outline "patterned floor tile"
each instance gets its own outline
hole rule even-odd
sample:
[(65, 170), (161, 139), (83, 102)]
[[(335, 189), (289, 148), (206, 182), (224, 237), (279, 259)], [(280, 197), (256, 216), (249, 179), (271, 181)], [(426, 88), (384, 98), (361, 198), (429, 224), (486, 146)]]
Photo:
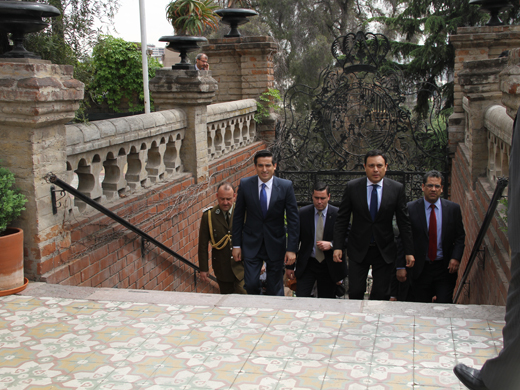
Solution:
[(335, 345), (333, 341), (321, 341), (319, 340), (314, 343), (305, 344), (299, 345), (294, 345), (293, 357), (297, 359), (312, 360), (317, 360), (330, 359)]
[(407, 365), (401, 366), (381, 365), (373, 364), (371, 368), (369, 377), (366, 382), (369, 387), (378, 384), (404, 384), (412, 389), (413, 385), (414, 374), (412, 365), (406, 366)]
[(414, 383), (421, 386), (446, 387), (454, 386), (455, 387), (459, 387), (459, 381), (454, 374), (452, 369), (445, 370), (441, 369), (423, 368), (416, 368), (414, 371)]
[(346, 363), (341, 362), (337, 363), (331, 362), (328, 367), (327, 373), (325, 378), (336, 379), (343, 379), (344, 381), (351, 382), (361, 383), (365, 379), (369, 377), (371, 368), (370, 363), (364, 364), (345, 362)]
[(345, 316), (345, 313), (333, 312), (311, 311), (309, 318), (311, 320), (316, 320), (328, 322), (333, 322), (342, 323), (343, 320)]
[(414, 366), (418, 368), (444, 369), (451, 369), (458, 363), (457, 359), (453, 356), (433, 354), (420, 353), (414, 356)]
[(364, 350), (373, 349), (375, 341), (375, 335), (364, 334), (362, 335), (348, 334), (350, 335), (339, 335), (336, 341), (336, 345), (340, 348), (357, 349)]
[(263, 375), (267, 375), (274, 376), (274, 374), (280, 374), (283, 372), (286, 365), (289, 359), (280, 358), (262, 357), (255, 357), (253, 356), (248, 359), (242, 367), (241, 371), (245, 373), (251, 373)]
[(452, 325), (450, 318), (432, 317), (420, 316), (414, 317), (414, 322), (416, 329), (429, 328), (447, 328)]
[(336, 362), (349, 363), (366, 364), (372, 362), (373, 350), (366, 350), (343, 348), (334, 348), (331, 357), (331, 361)]
[(386, 366), (409, 366), (413, 365), (413, 357), (409, 354), (401, 353), (393, 351), (379, 351), (373, 353), (371, 361), (372, 364)]
[(414, 336), (414, 329), (413, 324), (392, 324), (380, 323), (377, 328), (376, 336), (383, 337), (406, 337), (410, 338), (410, 337)]
[(489, 324), (487, 320), (471, 319), (455, 318), (451, 318), (451, 324), (453, 329), (461, 328), (468, 329), (485, 329), (489, 327)]
[(415, 340), (414, 349), (421, 353), (434, 354), (447, 354), (455, 351), (455, 347), (452, 340), (447, 340), (425, 339), (420, 340)]
[(322, 389), (325, 390), (367, 390), (367, 384), (363, 383), (356, 382), (349, 379), (331, 378), (325, 378), (323, 382)]
[(184, 389), (230, 389), (238, 374), (238, 372), (227, 372), (218, 371), (214, 372), (203, 372), (195, 373), (189, 383)]
[(323, 379), (327, 371), (328, 365), (328, 359), (320, 360), (307, 360), (293, 359), (288, 361), (284, 369), (284, 373), (288, 374), (292, 376), (304, 377), (319, 378)]

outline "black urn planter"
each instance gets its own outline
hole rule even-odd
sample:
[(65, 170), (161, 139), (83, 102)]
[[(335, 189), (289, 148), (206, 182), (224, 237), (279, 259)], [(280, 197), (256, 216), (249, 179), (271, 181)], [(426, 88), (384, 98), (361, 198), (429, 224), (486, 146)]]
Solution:
[(238, 30), (238, 26), (249, 22), (248, 18), (259, 14), (255, 11), (250, 9), (234, 8), (226, 8), (224, 9), (219, 9), (214, 12), (221, 17), (221, 21), (223, 24), (230, 25), (231, 29), (227, 35), (224, 35), (224, 37), (240, 37), (241, 35)]
[(2, 58), (27, 58), (40, 59), (41, 57), (33, 53), (28, 51), (23, 47), (24, 35), (28, 33), (37, 32), (47, 27), (49, 23), (43, 22), (42, 17), (55, 17), (60, 15), (59, 10), (52, 6), (39, 3), (15, 1), (0, 1), (0, 29), (8, 33), (12, 33), (12, 39), (14, 43), (12, 50), (0, 56)]
[(510, 0), (470, 0), (468, 4), (475, 5), (480, 5), (480, 10), (489, 13), (491, 17), (490, 18), (486, 25), (489, 26), (494, 26), (505, 25), (498, 16), (499, 13), (513, 7)]
[(181, 58), (181, 62), (174, 65), (172, 65), (172, 69), (182, 70), (186, 70), (195, 69), (194, 65), (190, 63), (189, 59), (187, 57), (187, 53), (198, 50), (199, 48), (198, 43), (207, 43), (207, 39), (204, 37), (177, 35), (175, 36), (164, 36), (159, 39), (160, 42), (168, 42), (166, 49), (176, 52), (180, 53)]

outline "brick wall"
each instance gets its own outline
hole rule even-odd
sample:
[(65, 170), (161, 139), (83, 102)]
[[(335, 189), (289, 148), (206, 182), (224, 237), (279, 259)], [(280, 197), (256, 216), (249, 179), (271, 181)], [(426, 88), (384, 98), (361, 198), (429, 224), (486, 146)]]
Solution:
[[(505, 305), (510, 276), (510, 258), (508, 242), (506, 235), (502, 230), (505, 226), (503, 219), (496, 212), (482, 245), (482, 249), (474, 263), (466, 284), (457, 303), (462, 303), (498, 305)], [(489, 183), (488, 179), (484, 177), (478, 179), (474, 186), (472, 182), (469, 167), (470, 167), (467, 148), (461, 143), (458, 147), (453, 160), (451, 180), (451, 200), (461, 205), (466, 235), (466, 247), (461, 264), (461, 271), (458, 283), (463, 272), (466, 268), (472, 249), (487, 211), (494, 189)]]
[[(207, 284), (198, 280), (196, 290), (194, 283), (193, 270), (152, 245), (145, 246), (144, 253), (141, 246), (141, 238), (100, 213), (95, 213), (66, 227), (70, 230), (71, 242), (61, 242), (60, 248), (48, 248), (56, 255), (39, 265), (43, 280), (49, 283), (79, 286), (120, 288), (211, 293), (218, 292), (218, 287), (213, 283)], [(258, 142), (215, 161), (209, 166), (210, 179), (208, 183), (196, 185), (191, 174), (185, 174), (161, 187), (130, 197), (110, 210), (124, 218), (193, 263), (197, 264), (198, 236), (201, 214), (201, 210), (216, 203), (215, 192), (215, 185), (224, 179), (238, 185), (240, 179), (254, 174), (252, 157), (255, 152), (265, 148), (264, 142)]]

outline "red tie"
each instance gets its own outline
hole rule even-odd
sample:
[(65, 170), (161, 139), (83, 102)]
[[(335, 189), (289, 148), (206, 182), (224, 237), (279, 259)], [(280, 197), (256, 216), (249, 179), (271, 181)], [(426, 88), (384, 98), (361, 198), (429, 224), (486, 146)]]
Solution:
[(434, 261), (437, 256), (437, 224), (435, 210), (436, 206), (432, 203), (430, 206), (431, 209), (429, 225), (429, 240), (428, 253), (428, 257), (430, 261)]

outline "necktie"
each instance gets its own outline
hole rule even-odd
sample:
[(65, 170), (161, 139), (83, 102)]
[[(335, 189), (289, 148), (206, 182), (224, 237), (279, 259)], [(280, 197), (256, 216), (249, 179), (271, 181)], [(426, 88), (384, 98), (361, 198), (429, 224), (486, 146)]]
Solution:
[(229, 217), (229, 212), (226, 212), (225, 214), (225, 218), (228, 225), (229, 227), (230, 218), (229, 220), (230, 215)]
[(267, 196), (265, 188), (266, 188), (266, 184), (264, 183), (262, 183), (262, 187), (260, 193), (260, 204), (263, 216), (265, 219), (267, 212)]
[[(315, 238), (316, 242), (321, 241), (323, 238), (323, 232), (324, 228), (323, 219), (323, 215), (322, 211), (318, 211), (318, 219), (316, 229), (316, 233)], [(315, 257), (320, 263), (324, 260), (325, 257), (323, 251), (321, 250), (316, 246)]]
[(436, 207), (433, 203), (430, 206), (431, 211), (430, 215), (429, 228), (429, 233), (428, 258), (432, 261), (436, 260), (437, 254), (437, 224), (435, 211)]
[(378, 208), (378, 201), (377, 190), (378, 184), (373, 184), (372, 186), (372, 190), (370, 204), (370, 214), (372, 218), (373, 222), (375, 220)]

